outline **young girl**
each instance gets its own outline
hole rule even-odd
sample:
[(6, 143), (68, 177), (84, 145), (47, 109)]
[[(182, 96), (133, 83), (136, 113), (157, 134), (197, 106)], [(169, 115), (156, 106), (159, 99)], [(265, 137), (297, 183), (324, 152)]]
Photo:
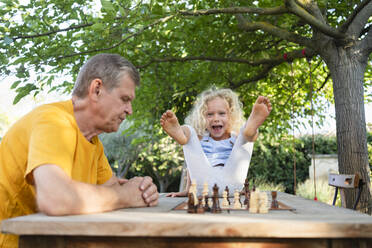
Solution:
[(248, 170), (253, 148), (253, 142), (257, 139), (258, 133), (258, 129), (270, 113), (272, 108), (269, 99), (260, 95), (253, 106), (252, 111), (247, 121), (244, 123), (242, 107), (237, 95), (230, 89), (210, 89), (203, 92), (199, 95), (193, 108), (190, 114), (185, 121), (186, 125), (180, 126), (177, 118), (171, 110), (167, 110), (162, 116), (160, 120), (161, 125), (165, 132), (182, 145), (188, 172), (187, 188), (183, 192), (171, 193), (166, 196), (186, 196), (190, 186), (190, 181), (197, 182), (198, 192), (201, 193), (204, 183), (208, 183), (210, 193), (214, 184), (217, 184), (221, 193), (227, 185), (231, 193), (236, 189), (241, 190), (247, 175)]

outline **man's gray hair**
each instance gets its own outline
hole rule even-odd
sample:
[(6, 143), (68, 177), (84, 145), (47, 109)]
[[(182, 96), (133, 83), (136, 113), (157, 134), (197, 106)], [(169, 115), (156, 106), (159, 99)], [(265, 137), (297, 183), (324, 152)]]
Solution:
[(118, 86), (121, 78), (125, 75), (129, 75), (136, 85), (139, 86), (140, 82), (140, 76), (137, 70), (133, 65), (133, 64), (119, 55), (115, 54), (108, 54), (105, 53), (96, 55), (91, 58), (84, 64), (79, 73), (73, 90), (72, 95), (75, 95), (83, 99), (88, 93), (88, 89), (92, 80), (97, 79), (101, 79), (105, 88), (110, 91)]

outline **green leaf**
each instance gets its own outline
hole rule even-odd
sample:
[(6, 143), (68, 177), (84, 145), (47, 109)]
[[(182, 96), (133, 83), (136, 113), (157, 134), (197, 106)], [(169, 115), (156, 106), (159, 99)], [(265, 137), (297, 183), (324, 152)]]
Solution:
[(19, 80), (17, 81), (16, 81), (11, 85), (10, 89), (14, 89), (18, 87), (17, 86), (22, 82)]
[(156, 4), (152, 7), (151, 12), (152, 10), (152, 14), (161, 15), (163, 14), (163, 10), (162, 6), (158, 5), (160, 4)]
[(101, 0), (101, 4), (103, 9), (107, 12), (111, 12), (115, 11), (114, 7), (110, 1), (108, 0)]
[(95, 23), (91, 28), (96, 31), (99, 31), (104, 30), (104, 26), (103, 23)]
[(29, 94), (30, 94), (31, 91), (38, 89), (34, 84), (30, 84), (30, 83), (22, 87), (17, 88), (16, 91), (18, 93), (13, 101), (13, 104), (17, 104), (21, 99)]
[(124, 8), (121, 6), (119, 6), (119, 11), (121, 15), (121, 16), (125, 17), (126, 15)]

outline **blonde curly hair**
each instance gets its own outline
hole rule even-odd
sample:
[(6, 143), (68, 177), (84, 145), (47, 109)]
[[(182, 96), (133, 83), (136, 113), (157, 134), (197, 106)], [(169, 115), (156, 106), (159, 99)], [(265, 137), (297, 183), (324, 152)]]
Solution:
[(218, 89), (214, 87), (206, 90), (199, 94), (193, 107), (189, 115), (185, 118), (185, 123), (193, 127), (199, 136), (203, 136), (208, 134), (207, 127), (206, 113), (207, 111), (207, 103), (215, 98), (219, 97), (227, 101), (229, 106), (230, 116), (230, 131), (238, 134), (241, 128), (245, 121), (244, 118), (244, 114), (242, 108), (242, 104), (239, 100), (238, 95), (230, 89)]

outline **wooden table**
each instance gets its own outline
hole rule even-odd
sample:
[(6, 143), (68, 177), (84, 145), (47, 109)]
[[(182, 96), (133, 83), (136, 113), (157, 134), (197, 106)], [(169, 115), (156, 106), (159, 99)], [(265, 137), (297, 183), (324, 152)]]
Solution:
[(53, 217), (37, 214), (9, 219), (2, 222), (2, 232), (20, 235), (20, 247), (143, 247), (167, 247), (186, 248), (197, 247), (201, 248), (228, 247), (278, 247), (282, 248), (287, 247), (313, 248), (322, 247), (372, 247), (372, 217), (352, 210), (331, 206), (318, 202), (283, 193), (278, 192), (278, 200), (283, 203), (295, 209), (294, 211), (282, 210), (271, 211), (267, 214), (253, 214), (242, 210), (226, 212), (219, 214), (189, 214), (181, 210), (173, 210), (173, 208), (185, 200), (185, 198), (167, 198), (162, 194), (158, 207), (125, 209), (99, 214)]

